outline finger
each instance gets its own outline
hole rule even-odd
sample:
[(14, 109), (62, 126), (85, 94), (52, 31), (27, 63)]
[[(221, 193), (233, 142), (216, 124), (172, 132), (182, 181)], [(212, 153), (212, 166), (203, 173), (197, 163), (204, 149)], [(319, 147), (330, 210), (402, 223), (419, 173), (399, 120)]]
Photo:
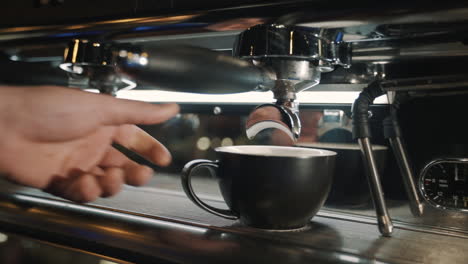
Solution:
[(85, 172), (78, 172), (74, 171), (72, 175), (68, 175), (67, 177), (59, 176), (55, 177), (44, 191), (52, 194), (75, 202), (84, 203), (93, 201), (97, 199), (103, 193), (98, 182), (95, 175)]
[(161, 104), (157, 105), (144, 102), (123, 99), (119, 99), (105, 95), (95, 95), (94, 101), (102, 110), (100, 113), (102, 120), (101, 119), (103, 125), (139, 124), (152, 124), (161, 123), (176, 115), (180, 109), (178, 105), (173, 103), (171, 104)]
[(100, 187), (102, 191), (101, 196), (103, 197), (107, 197), (112, 196), (116, 194), (121, 190), (124, 183), (125, 172), (122, 168), (112, 167), (111, 168), (107, 168), (104, 170), (105, 174), (101, 176), (97, 177), (96, 177), (99, 183)]
[(78, 177), (69, 180), (67, 187), (64, 192), (63, 197), (70, 200), (81, 203), (85, 203), (93, 201), (102, 195), (102, 190), (96, 176), (89, 173), (84, 173)]
[(121, 125), (118, 129), (116, 134), (114, 138), (114, 141), (131, 150), (141, 155), (149, 160), (154, 163), (160, 166), (166, 166), (170, 164), (172, 158), (170, 153), (164, 145), (141, 129), (133, 125)]
[(176, 104), (161, 104), (157, 105), (135, 100), (120, 99), (104, 94), (99, 94), (67, 89), (65, 90), (60, 87), (47, 86), (42, 88), (52, 89), (67, 96), (73, 93), (75, 99), (75, 103), (79, 105), (85, 104), (89, 110), (93, 111), (93, 114), (99, 115), (102, 125), (140, 124), (153, 124), (163, 122), (176, 115), (179, 111), (179, 106)]
[(147, 184), (153, 175), (153, 173), (154, 173), (152, 169), (146, 166), (139, 165), (135, 163), (129, 163), (124, 167), (125, 173), (125, 182), (130, 185), (135, 186), (141, 186)]
[[(24, 100), (34, 99), (34, 104), (25, 104), (21, 112), (24, 114), (26, 119), (36, 115), (40, 113), (48, 113), (41, 120), (33, 119), (38, 127), (44, 128), (24, 134), (32, 138), (43, 138), (52, 139), (55, 141), (63, 141), (76, 138), (92, 132), (100, 126), (115, 126), (125, 124), (154, 124), (163, 122), (176, 115), (179, 111), (179, 106), (176, 104), (161, 104), (157, 105), (139, 101), (120, 99), (104, 94), (99, 94), (82, 91), (78, 89), (72, 89), (54, 86), (41, 86), (37, 87), (18, 87), (20, 96), (23, 93), (28, 95)], [(59, 102), (55, 108), (50, 106), (49, 102)], [(58, 129), (52, 129), (50, 124), (58, 125)], [(65, 129), (68, 133), (59, 133)], [(73, 103), (63, 103), (68, 101), (73, 100)], [(62, 128), (63, 123), (67, 124)]]
[(46, 191), (57, 196), (59, 196), (72, 201), (82, 203), (90, 202), (95, 200), (103, 193), (98, 182), (95, 175), (89, 173), (83, 172), (80, 175), (67, 178), (58, 178), (48, 187)]
[(99, 164), (100, 167), (122, 167), (129, 162), (133, 162), (132, 161), (119, 151), (113, 147), (109, 146), (108, 150)]
[(57, 176), (53, 178), (52, 178), (48, 185), (42, 190), (53, 195), (65, 198), (63, 196), (67, 187), (68, 187), (70, 180), (70, 179), (62, 177), (63, 176)]
[(99, 177), (101, 176), (104, 176), (106, 174), (105, 170), (97, 166), (93, 168), (89, 171), (89, 173)]
[(123, 169), (125, 173), (124, 179), (124, 183), (135, 186), (140, 186), (146, 184), (151, 178), (154, 172), (151, 168), (139, 164), (129, 159), (124, 155), (115, 149), (111, 147), (104, 158), (99, 165), (102, 167), (119, 167)]
[(67, 175), (54, 175), (48, 184), (43, 190), (48, 193), (65, 198), (64, 194), (72, 181), (73, 182), (75, 178), (77, 178), (81, 176), (81, 175), (85, 173), (84, 171), (76, 169), (74, 169), (69, 171)]

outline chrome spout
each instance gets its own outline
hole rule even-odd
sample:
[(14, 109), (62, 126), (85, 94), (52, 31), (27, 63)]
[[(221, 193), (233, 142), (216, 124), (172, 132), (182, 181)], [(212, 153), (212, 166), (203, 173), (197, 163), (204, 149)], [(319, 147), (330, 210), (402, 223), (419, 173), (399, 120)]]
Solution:
[(246, 133), (248, 138), (252, 139), (263, 130), (273, 128), (279, 129), (286, 133), (294, 143), (300, 136), (301, 128), (298, 103), (295, 98), (297, 93), (311, 88), (319, 84), (322, 72), (329, 72), (334, 70), (336, 66), (350, 67), (350, 47), (341, 40), (342, 33), (337, 30), (270, 24), (253, 26), (238, 36), (234, 49), (234, 56), (251, 61), (256, 65), (272, 70), (276, 76), (273, 86), (268, 86), (273, 93), (276, 100), (275, 107), (271, 105), (262, 105), (254, 110), (249, 117), (246, 124)]

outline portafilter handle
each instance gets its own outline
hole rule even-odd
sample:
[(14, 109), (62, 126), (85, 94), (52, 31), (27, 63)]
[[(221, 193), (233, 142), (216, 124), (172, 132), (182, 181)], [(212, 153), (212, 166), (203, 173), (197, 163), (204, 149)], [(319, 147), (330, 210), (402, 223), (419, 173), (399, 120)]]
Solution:
[(77, 76), (87, 76), (90, 80), (89, 84), (101, 90), (103, 86), (116, 90), (127, 87), (128, 82), (133, 82), (141, 88), (150, 87), (155, 89), (194, 93), (222, 94), (246, 92), (258, 89), (265, 90), (274, 84), (275, 74), (265, 68), (254, 65), (250, 62), (207, 49), (198, 47), (178, 45), (161, 45), (148, 47), (117, 43), (101, 43), (84, 40), (74, 40), (69, 46), (65, 53), (64, 63), (60, 67)]

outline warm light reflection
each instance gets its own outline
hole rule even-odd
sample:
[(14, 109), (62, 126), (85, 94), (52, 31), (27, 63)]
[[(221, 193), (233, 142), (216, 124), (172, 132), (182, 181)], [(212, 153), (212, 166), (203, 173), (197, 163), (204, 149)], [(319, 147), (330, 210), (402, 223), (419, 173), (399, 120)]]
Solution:
[(129, 18), (127, 19), (120, 19), (112, 20), (100, 21), (92, 23), (93, 24), (97, 25), (108, 24), (118, 24), (127, 23), (136, 22), (142, 20), (141, 18)]
[(69, 47), (66, 47), (64, 51), (64, 60), (68, 57)]
[(1, 28), (0, 33), (13, 33), (29, 31), (44, 29), (48, 28), (44, 26), (29, 26), (27, 27), (18, 27), (2, 29)]
[[(12, 195), (14, 199), (20, 202), (34, 203), (34, 204), (58, 207), (58, 208), (62, 208), (66, 205), (67, 210), (72, 210), (79, 209), (80, 211), (85, 210), (91, 214), (98, 214), (104, 217), (117, 217), (119, 218), (124, 217), (126, 221), (137, 221), (142, 224), (156, 224), (162, 226), (166, 226), (171, 228), (182, 229), (195, 233), (202, 234), (206, 232), (206, 228), (193, 225), (172, 222), (136, 215), (129, 214), (128, 212), (121, 212), (111, 211), (95, 206), (77, 204), (54, 200), (52, 200), (36, 197), (20, 194), (17, 193)], [(121, 233), (127, 232), (121, 229), (110, 228), (100, 225), (93, 225), (97, 228), (106, 229), (110, 231), (117, 231)], [(31, 209), (33, 210), (42, 211), (35, 208)], [(199, 225), (199, 223), (192, 222), (195, 224)], [(86, 222), (84, 224), (92, 225)], [(134, 236), (135, 236), (135, 233), (130, 233)], [(2, 207), (6, 207), (3, 204)], [(49, 212), (48, 215), (52, 215)], [(6, 206), (8, 207), (8, 203)], [(68, 221), (68, 225), (70, 224)]]
[(74, 40), (75, 44), (74, 42), (72, 57), (71, 62), (74, 63), (76, 62), (76, 59), (78, 51), (79, 44), (79, 40)]
[(172, 22), (190, 19), (196, 16), (198, 16), (198, 14), (195, 14), (191, 15), (181, 15), (177, 16), (161, 17), (155, 17), (133, 18), (121, 19), (102, 21), (91, 23), (96, 25), (113, 24), (123, 24), (136, 22), (141, 23), (163, 23)]
[(87, 28), (90, 25), (70, 25), (72, 26), (68, 26), (63, 29), (71, 30), (75, 30)]
[(17, 209), (18, 209), (18, 206), (12, 203), (8, 202), (0, 202), (0, 207), (4, 208)]
[(169, 22), (173, 22), (178, 21), (191, 19), (199, 15), (200, 14), (194, 14), (190, 15), (185, 15), (175, 16), (156, 18), (151, 17), (147, 18), (143, 18), (141, 21), (145, 23), (154, 23)]
[[(65, 30), (76, 30), (90, 28), (97, 25), (103, 25), (135, 23), (135, 27), (137, 24), (150, 23), (164, 23), (177, 22), (190, 19), (195, 17), (200, 14), (193, 14), (191, 15), (185, 15), (162, 17), (155, 17), (133, 18), (110, 20), (92, 22), (88, 24), (69, 25), (59, 28)], [(0, 33), (14, 33), (31, 31), (35, 31), (51, 29), (60, 29), (56, 26), (26, 26), (24, 27), (14, 27), (10, 28), (0, 29)]]
[(106, 231), (114, 234), (118, 234), (130, 236), (134, 236), (137, 234), (133, 232), (129, 232), (127, 231), (122, 229), (109, 227), (101, 225), (96, 225), (95, 227), (98, 229)]

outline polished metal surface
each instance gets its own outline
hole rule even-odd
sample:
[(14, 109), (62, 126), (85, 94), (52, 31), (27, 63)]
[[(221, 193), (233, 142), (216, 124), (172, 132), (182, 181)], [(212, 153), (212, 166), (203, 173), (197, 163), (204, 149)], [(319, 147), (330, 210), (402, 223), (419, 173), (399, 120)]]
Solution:
[[(430, 39), (426, 36), (420, 38), (421, 44), (417, 47), (412, 46), (402, 39), (398, 45), (395, 40), (377, 40), (372, 44), (368, 43), (354, 42), (353, 49), (353, 62), (367, 62), (382, 63), (395, 62), (409, 60), (421, 60), (434, 58), (459, 57), (468, 56), (468, 47), (461, 42), (448, 40), (448, 43), (443, 43), (429, 44), (432, 42), (440, 42), (441, 40)], [(426, 39), (429, 43), (422, 43), (423, 39)]]
[[(276, 76), (274, 87), (271, 88), (280, 111), (287, 117), (284, 121), (290, 129), (287, 133), (295, 141), (300, 137), (301, 124), (298, 117), (299, 111), (298, 102), (296, 102), (296, 93), (310, 89), (320, 83), (321, 72), (332, 72), (337, 65), (347, 68), (351, 67), (351, 52), (350, 45), (342, 41), (343, 33), (339, 30), (303, 27), (278, 24), (262, 24), (251, 27), (239, 34), (233, 48), (233, 56), (248, 60), (265, 68), (272, 69)], [(261, 127), (265, 129), (277, 127), (275, 122), (264, 122), (247, 128), (247, 133), (251, 139), (261, 130), (252, 128)], [(250, 132), (255, 129), (255, 133)]]
[(5, 232), (0, 226), (0, 263), (7, 264), (51, 263), (84, 264), (131, 264), (133, 263), (100, 255), (96, 253), (65, 246), (24, 236), (17, 235), (10, 232)]
[(255, 26), (246, 30), (239, 35), (233, 51), (234, 55), (241, 58), (261, 61), (276, 58), (298, 60), (316, 61), (315, 67), (321, 72), (327, 72), (332, 71), (335, 65), (340, 65), (346, 67), (350, 67), (350, 49), (348, 43), (343, 42), (343, 32), (339, 30), (284, 25), (280, 24), (265, 24)]
[[(240, 263), (276, 262), (301, 263), (308, 262), (323, 263), (369, 263), (373, 260), (356, 254), (325, 249), (319, 242), (315, 245), (283, 236), (279, 232), (277, 239), (271, 240), (275, 233), (257, 231), (251, 232), (247, 229), (234, 225), (230, 227), (211, 227), (205, 224), (197, 224), (192, 222), (131, 213), (90, 206), (71, 204), (67, 202), (53, 200), (18, 194), (12, 195), (2, 195), (0, 199), (2, 229), (9, 231), (15, 231), (19, 228), (18, 233), (27, 235), (37, 239), (53, 242), (59, 242), (67, 246), (87, 250), (91, 250), (107, 256), (134, 262), (193, 263)], [(327, 232), (328, 228), (320, 224), (315, 224), (309, 229), (309, 233), (321, 230)], [(323, 238), (317, 237), (317, 243)], [(161, 196), (166, 199), (172, 198)]]
[[(157, 42), (180, 40), (187, 43), (191, 37), (211, 35), (215, 38), (224, 35), (231, 41), (232, 34), (236, 35), (242, 31), (260, 24), (275, 25), (284, 25), (285, 32), (293, 25), (299, 29), (293, 32), (293, 37), (287, 34), (285, 38), (300, 44), (301, 40), (294, 37), (301, 34), (301, 30), (318, 31), (314, 42), (328, 42), (326, 50), (341, 51), (332, 47), (334, 42), (353, 47), (351, 69), (339, 68), (328, 74), (322, 74), (323, 83), (366, 83), (373, 78), (375, 64), (388, 66), (385, 73), (390, 80), (411, 76), (419, 77), (430, 69), (419, 70), (420, 67), (431, 68), (436, 75), (456, 71), (462, 74), (468, 53), (464, 44), (467, 27), (467, 12), (466, 3), (457, 2), (445, 3), (441, 5), (434, 3), (423, 7), (407, 3), (382, 8), (385, 4), (375, 5), (367, 2), (365, 6), (353, 6), (351, 13), (347, 3), (342, 5), (330, 5), (320, 1), (282, 1), (248, 6), (240, 5), (225, 9), (208, 9), (192, 11), (185, 9), (169, 9), (150, 15), (143, 16), (141, 12), (131, 18), (82, 20), (62, 24), (48, 23), (14, 27), (10, 25), (0, 29), (0, 47), (10, 58), (27, 61), (39, 60), (44, 61), (55, 60), (62, 55), (64, 46), (72, 39), (87, 39), (91, 41), (146, 43), (151, 45)], [(224, 40), (203, 43), (213, 49), (231, 49)], [(344, 65), (348, 65), (347, 59), (336, 56)], [(318, 62), (316, 67), (326, 69), (325, 64)], [(314, 49), (316, 54), (324, 54), (324, 50)], [(281, 48), (288, 53), (289, 43)], [(333, 56), (328, 56), (325, 61), (332, 61)], [(328, 35), (320, 32), (333, 32)], [(293, 46), (292, 55), (296, 52)], [(411, 65), (412, 61), (419, 65)], [(225, 2), (218, 5), (225, 6)], [(445, 88), (441, 83), (439, 87)]]
[(396, 137), (394, 138), (389, 138), (389, 141), (392, 148), (397, 161), (398, 166), (400, 167), (400, 171), (403, 178), (403, 181), (408, 198), (411, 211), (415, 216), (419, 216), (423, 215), (424, 210), (424, 206), (420, 200), (419, 195), (412, 170), (409, 162), (407, 153), (406, 152), (402, 141), (400, 137)]
[(121, 89), (133, 89), (139, 84), (145, 84), (163, 90), (170, 90), (182, 92), (189, 92), (219, 94), (244, 92), (258, 89), (267, 90), (274, 84), (275, 75), (268, 70), (235, 58), (203, 48), (179, 45), (169, 45), (146, 47), (138, 45), (118, 43), (89, 41), (84, 39), (80, 40), (76, 39), (71, 42), (65, 50), (64, 61), (60, 67), (71, 74), (70, 78), (88, 78), (87, 88), (96, 88), (102, 92), (114, 94)]
[[(233, 93), (254, 90), (272, 90), (280, 110), (287, 117), (285, 121), (291, 130), (292, 139), (296, 141), (300, 134), (301, 125), (298, 116), (298, 103), (294, 101), (297, 93), (319, 84), (321, 72), (331, 72), (336, 65), (350, 68), (350, 46), (342, 41), (343, 32), (335, 30), (310, 29), (306, 28), (268, 24), (255, 26), (241, 33), (234, 45), (234, 56), (247, 60), (253, 60), (251, 64), (217, 53), (202, 49), (182, 46), (145, 47), (130, 44), (92, 41), (85, 39), (74, 39), (65, 50), (64, 61), (59, 67), (71, 73), (70, 81), (82, 80), (85, 87), (96, 88), (101, 92), (115, 95), (119, 89), (133, 89), (139, 84), (145, 84), (165, 90), (205, 93)], [(245, 54), (246, 47), (250, 47), (250, 54)]]
[(457, 75), (449, 74), (451, 75), (439, 76), (429, 76), (414, 78), (397, 79), (391, 80), (386, 80), (382, 81), (381, 86), (385, 91), (393, 91), (400, 92), (409, 91), (426, 93), (431, 92), (438, 92), (438, 90), (457, 89), (463, 89), (468, 86), (468, 81), (465, 75)]
[(301, 134), (301, 121), (299, 117), (299, 103), (292, 101), (286, 101), (281, 103), (271, 104), (263, 104), (256, 107), (247, 118), (245, 130), (246, 130), (246, 135), (248, 139), (254, 139), (258, 134), (267, 129), (278, 129), (283, 132), (294, 142), (298, 140)]
[(288, 124), (290, 124), (290, 128), (295, 140), (299, 139), (299, 138), (301, 134), (301, 127), (302, 129), (301, 121), (299, 115), (299, 104), (298, 102), (290, 101), (285, 101), (280, 105), (280, 109), (288, 118)]
[[(440, 228), (431, 228), (420, 224), (412, 225), (399, 221), (395, 221), (395, 231), (391, 238), (381, 237), (375, 227), (375, 217), (361, 215), (352, 212), (345, 214), (336, 211), (322, 210), (313, 219), (309, 228), (300, 232), (267, 232), (241, 226), (237, 222), (216, 217), (198, 208), (189, 201), (183, 192), (177, 178), (160, 175), (157, 179), (159, 188), (125, 188), (121, 194), (111, 199), (102, 199), (90, 205), (80, 205), (57, 199), (47, 194), (31, 189), (26, 189), (3, 182), (1, 188), (4, 195), (0, 197), (0, 209), (2, 228), (25, 234), (31, 237), (83, 249), (90, 249), (101, 254), (134, 262), (156, 262), (160, 260), (182, 263), (257, 263), (261, 262), (316, 263), (463, 263), (468, 256), (468, 233)], [(219, 202), (219, 196), (205, 195), (201, 197), (209, 203), (222, 208), (225, 203)], [(408, 208), (403, 208), (400, 212), (408, 212)], [(203, 187), (198, 182), (194, 188)]]
[[(153, 13), (131, 5), (132, 12), (116, 15), (114, 19), (103, 16), (88, 19), (72, 17), (51, 18), (32, 23), (29, 16), (11, 12), (6, 17), (16, 16), (31, 22), (3, 24), (0, 29), (1, 66), (4, 70), (0, 79), (3, 84), (66, 84), (69, 77), (56, 71), (64, 49), (71, 39), (88, 39), (92, 43), (110, 42), (119, 43), (138, 43), (152, 48), (155, 43), (190, 42), (198, 36), (209, 36), (203, 45), (221, 52), (230, 52), (228, 42), (240, 32), (258, 24), (294, 25), (306, 28), (343, 32), (342, 41), (353, 48), (351, 69), (340, 67), (331, 72), (328, 62), (341, 56), (322, 57), (311, 70), (310, 62), (299, 55), (300, 61), (293, 63), (282, 61), (267, 64), (283, 79), (294, 78), (313, 81), (297, 87), (301, 90), (309, 88), (320, 80), (325, 84), (342, 85), (340, 90), (348, 90), (347, 84), (366, 84), (377, 76), (385, 78), (382, 87), (387, 91), (403, 91), (422, 96), (434, 93), (440, 95), (465, 92), (468, 82), (465, 75), (468, 54), (466, 44), (468, 10), (466, 2), (445, 1), (440, 3), (413, 3), (409, 1), (375, 2), (362, 5), (355, 1), (291, 1), (254, 4), (245, 2), (237, 5), (216, 4), (199, 7), (186, 1), (185, 10), (180, 1), (171, 1), (178, 6)], [(0, 197), (0, 219), (3, 228), (41, 239), (140, 262), (163, 260), (171, 262), (211, 263), (282, 262), (301, 263), (305, 262), (362, 263), (372, 262), (425, 263), (464, 263), (468, 257), (466, 222), (466, 214), (427, 208), (422, 217), (416, 219), (404, 214), (408, 209), (405, 205), (398, 209), (400, 221), (394, 221), (395, 231), (391, 238), (380, 237), (375, 228), (375, 217), (352, 216), (324, 211), (314, 218), (310, 229), (297, 233), (269, 233), (243, 227), (232, 221), (214, 219), (198, 210), (183, 195), (165, 191), (156, 192), (127, 189), (122, 195), (112, 200), (98, 201), (99, 205), (77, 205), (28, 190), (26, 195), (10, 192)], [(388, 215), (375, 166), (370, 166), (372, 188), (380, 231), (390, 233), (392, 223)], [(108, 93), (115, 92), (115, 76), (104, 68), (93, 73), (94, 80), (79, 79), (76, 83), (87, 87), (91, 84)], [(276, 89), (276, 97), (294, 109), (295, 89), (278, 82), (280, 89)], [(326, 39), (316, 37), (313, 43), (317, 44), (312, 56), (323, 54), (323, 49), (334, 50), (332, 42), (329, 46), (318, 44)], [(370, 142), (361, 139), (361, 146), (373, 165)], [(132, 56), (131, 62), (145, 61), (146, 56)], [(133, 85), (120, 79), (117, 87)], [(283, 50), (295, 56), (296, 49), (289, 50), (282, 45)], [(373, 213), (369, 208), (363, 208), (363, 215)], [(298, 31), (290, 31), (289, 42)], [(113, 10), (107, 6), (101, 10)]]
[(369, 138), (358, 138), (358, 142), (360, 146), (362, 156), (365, 163), (367, 167), (367, 172), (370, 192), (376, 212), (377, 221), (379, 230), (383, 236), (391, 236), (393, 229), (393, 224), (388, 212), (387, 207), (384, 196), (377, 165), (374, 157), (371, 143)]
[[(79, 22), (71, 23), (72, 19), (64, 19), (65, 23), (61, 25), (55, 21), (45, 22), (37, 22), (32, 25), (22, 25), (20, 17), (16, 24), (21, 26), (15, 27), (4, 23), (4, 29), (0, 32), (4, 41), (17, 39), (21, 40), (36, 39), (59, 40), (71, 37), (65, 33), (76, 33), (72, 36), (76, 38), (82, 35), (94, 36), (98, 34), (106, 34), (109, 38), (130, 37), (138, 34), (142, 37), (154, 36), (151, 31), (168, 31), (175, 30), (171, 27), (163, 28), (157, 26), (186, 22), (176, 29), (188, 32), (195, 32), (210, 25), (213, 30), (232, 30), (235, 25), (237, 30), (242, 30), (267, 20), (280, 24), (299, 24), (306, 26), (337, 28), (370, 24), (387, 24), (432, 23), (462, 22), (466, 21), (468, 10), (465, 3), (453, 1), (422, 6), (416, 3), (410, 3), (401, 0), (399, 5), (392, 3), (372, 3), (368, 2), (358, 4), (342, 1), (341, 4), (331, 5), (326, 1), (304, 1), (288, 0), (278, 2), (263, 3), (254, 5), (239, 4), (227, 4), (222, 1), (210, 8), (198, 9), (194, 7), (190, 9), (176, 8), (163, 10), (162, 12), (157, 12), (152, 16), (143, 16), (141, 10), (132, 18), (121, 15), (122, 19), (97, 19)], [(139, 31), (131, 30), (142, 26)], [(57, 11), (57, 17), (63, 14)], [(232, 8), (218, 8), (228, 6)]]
[(293, 143), (300, 135), (300, 122), (293, 122), (300, 119), (296, 116), (295, 120), (289, 113), (291, 112), (286, 112), (288, 109), (276, 104), (263, 104), (255, 107), (248, 117), (245, 123), (245, 133), (248, 139), (251, 140), (255, 139), (255, 137), (263, 131), (267, 129), (277, 129), (278, 131), (282, 131)]

